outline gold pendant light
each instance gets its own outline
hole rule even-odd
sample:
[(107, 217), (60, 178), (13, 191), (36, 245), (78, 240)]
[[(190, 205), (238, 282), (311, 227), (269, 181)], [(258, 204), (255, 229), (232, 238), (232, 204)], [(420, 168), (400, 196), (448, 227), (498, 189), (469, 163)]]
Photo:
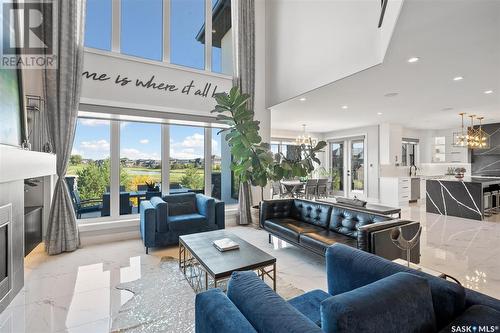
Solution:
[[(461, 117), (461, 131), (453, 133), (453, 145), (459, 147), (466, 147), (470, 149), (488, 149), (490, 146), (490, 136), (482, 128), (482, 121), (485, 117), (477, 117), (473, 114), (468, 116), (471, 120), (469, 127), (465, 128), (464, 121), (464, 116), (466, 113), (458, 113)], [(479, 121), (479, 126), (475, 127), (474, 124), (474, 118), (477, 118)]]

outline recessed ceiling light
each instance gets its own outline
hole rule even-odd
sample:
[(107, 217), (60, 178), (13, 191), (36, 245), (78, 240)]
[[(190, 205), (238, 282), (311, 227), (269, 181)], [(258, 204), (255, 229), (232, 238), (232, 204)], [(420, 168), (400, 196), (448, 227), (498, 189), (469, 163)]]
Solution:
[(494, 92), (491, 90), (487, 90), (483, 92), (485, 93), (483, 94), (490, 94)]
[(465, 79), (461, 76), (457, 76), (452, 79), (455, 81), (459, 81)]
[(299, 97), (299, 101), (303, 102), (306, 101), (306, 98), (304, 97), (300, 98)]
[(387, 93), (383, 96), (388, 97), (394, 97), (398, 95), (400, 93), (394, 92), (390, 92), (392, 93)]
[(418, 57), (412, 57), (407, 60), (409, 64), (410, 63), (413, 63), (418, 62), (420, 58)]
[(344, 105), (340, 108), (344, 109), (348, 109), (348, 106), (346, 105)]
[(379, 116), (383, 114), (382, 112), (377, 112), (377, 116), (378, 114)]

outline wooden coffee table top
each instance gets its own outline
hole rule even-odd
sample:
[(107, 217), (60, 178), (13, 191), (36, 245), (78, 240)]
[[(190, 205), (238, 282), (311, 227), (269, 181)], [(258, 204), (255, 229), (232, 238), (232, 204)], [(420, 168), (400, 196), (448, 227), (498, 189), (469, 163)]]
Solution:
[[(218, 279), (230, 276), (232, 272), (236, 271), (251, 270), (271, 265), (276, 263), (276, 258), (261, 250), (233, 234), (224, 230), (213, 231), (200, 233), (180, 236), (178, 241), (189, 251), (208, 272), (213, 278)], [(221, 252), (215, 248), (212, 242), (224, 238), (228, 238), (239, 244), (239, 249)]]

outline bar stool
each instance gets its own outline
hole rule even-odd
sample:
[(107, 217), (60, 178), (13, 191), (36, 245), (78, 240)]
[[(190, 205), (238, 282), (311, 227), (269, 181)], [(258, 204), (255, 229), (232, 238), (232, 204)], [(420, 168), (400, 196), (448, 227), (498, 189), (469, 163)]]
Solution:
[(500, 191), (498, 190), (493, 190), (495, 191), (491, 191), (491, 202), (492, 202), (490, 211), (494, 214), (498, 214), (500, 211), (500, 206), (499, 208), (500, 200)]
[(483, 193), (483, 208), (484, 216), (491, 216), (492, 201), (492, 197), (491, 192), (487, 191), (486, 191), (484, 192)]

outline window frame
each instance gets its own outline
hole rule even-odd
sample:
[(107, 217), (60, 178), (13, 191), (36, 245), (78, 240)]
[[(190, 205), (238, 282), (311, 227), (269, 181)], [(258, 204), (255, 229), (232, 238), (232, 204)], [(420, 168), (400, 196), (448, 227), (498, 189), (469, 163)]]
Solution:
[[(225, 77), (232, 77), (232, 75), (228, 75), (216, 72), (212, 72), (212, 24), (212, 0), (204, 0), (205, 4), (205, 20), (204, 24), (205, 28), (204, 59), (204, 69), (198, 69), (171, 63), (171, 48), (170, 27), (171, 5), (171, 0), (163, 0), (162, 19), (162, 60), (160, 61), (143, 58), (130, 55), (123, 54), (124, 56), (151, 61), (158, 63), (170, 64), (185, 69), (197, 70), (202, 72), (221, 75)], [(121, 0), (112, 0), (111, 15), (111, 51), (108, 51), (85, 46), (85, 50), (96, 50), (104, 52), (121, 53), (121, 14), (122, 5)], [(234, 42), (234, 29), (231, 29), (231, 37)]]
[(85, 228), (89, 225), (103, 224), (108, 224), (112, 222), (139, 221), (139, 214), (120, 215), (119, 208), (120, 163), (121, 141), (121, 122), (153, 123), (161, 126), (161, 156), (162, 166), (161, 171), (162, 191), (162, 195), (168, 194), (170, 179), (170, 125), (181, 126), (197, 127), (204, 131), (204, 142), (205, 194), (210, 195), (212, 172), (211, 162), (212, 160), (212, 129), (216, 128), (219, 129), (226, 126), (217, 122), (193, 124), (184, 124), (181, 120), (171, 119), (164, 119), (163, 121), (153, 120), (150, 121), (146, 118), (139, 120), (135, 120), (125, 119), (121, 120), (111, 119), (104, 117), (86, 115), (85, 112), (80, 112), (77, 119), (95, 119), (100, 120), (105, 119), (110, 121), (110, 164), (110, 216), (90, 218), (77, 219), (77, 226)]

